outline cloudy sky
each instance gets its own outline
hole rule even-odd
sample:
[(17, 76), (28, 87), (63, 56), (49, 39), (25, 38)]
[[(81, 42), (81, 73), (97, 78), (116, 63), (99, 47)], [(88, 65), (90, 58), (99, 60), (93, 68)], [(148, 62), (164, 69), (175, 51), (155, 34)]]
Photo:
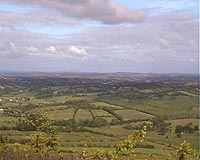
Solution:
[(199, 39), (198, 26), (199, 21), (198, 12), (198, 0), (0, 0), (0, 70), (35, 71), (73, 71), (96, 72), (139, 72), (170, 73), (198, 73), (198, 52)]

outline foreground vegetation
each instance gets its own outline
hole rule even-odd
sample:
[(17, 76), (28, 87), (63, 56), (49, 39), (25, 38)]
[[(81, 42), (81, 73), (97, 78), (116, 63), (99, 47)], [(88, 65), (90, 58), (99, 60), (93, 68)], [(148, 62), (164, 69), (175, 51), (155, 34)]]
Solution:
[[(39, 77), (4, 77), (0, 78), (0, 125), (1, 159), (107, 159), (156, 159), (177, 159), (181, 160), (198, 158), (194, 150), (198, 151), (198, 138), (199, 134), (198, 119), (198, 77), (189, 75), (180, 78), (179, 76), (167, 77), (147, 77), (138, 82), (133, 80), (115, 79), (53, 78)], [(143, 131), (143, 136), (137, 135)], [(144, 139), (142, 138), (147, 131)], [(142, 127), (146, 125), (146, 129)], [(141, 144), (140, 140), (144, 141)]]
[[(7, 144), (5, 139), (1, 134), (0, 141), (0, 145), (1, 143), (0, 150), (0, 158), (3, 160), (8, 160), (12, 159), (19, 160), (33, 160), (37, 159), (46, 160), (52, 159), (53, 160), (60, 160), (78, 159), (85, 160), (127, 160), (136, 159), (136, 156), (134, 150), (138, 141), (143, 142), (144, 138), (146, 134), (146, 125), (141, 129), (137, 130), (132, 134), (125, 139), (118, 143), (115, 147), (115, 151), (108, 151), (104, 149), (100, 149), (94, 148), (94, 142), (92, 138), (88, 143), (85, 143), (84, 149), (78, 153), (69, 155), (67, 154), (60, 154), (56, 148), (58, 144), (56, 135), (58, 134), (52, 124), (52, 121), (48, 119), (48, 118), (39, 108), (36, 113), (29, 116), (22, 122), (27, 125), (33, 128), (37, 132), (29, 136), (29, 141), (24, 144), (17, 143), (11, 144)], [(190, 144), (184, 141), (176, 151), (168, 155), (168, 160), (184, 160), (189, 159), (194, 160), (198, 160), (198, 156), (196, 151), (190, 147)]]

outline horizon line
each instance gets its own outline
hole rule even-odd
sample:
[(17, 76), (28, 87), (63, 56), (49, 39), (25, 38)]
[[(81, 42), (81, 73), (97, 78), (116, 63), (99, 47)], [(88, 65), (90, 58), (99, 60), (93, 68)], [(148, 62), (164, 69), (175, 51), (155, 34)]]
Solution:
[(86, 73), (107, 74), (125, 73), (134, 74), (195, 74), (199, 75), (199, 73), (195, 73), (181, 72), (141, 72), (125, 71), (120, 71), (106, 72), (90, 71), (77, 71), (79, 70), (75, 71), (77, 70), (61, 71), (35, 71), (37, 70), (31, 71), (15, 70), (0, 70), (1, 75), (3, 73), (46, 73), (50, 74), (57, 73)]

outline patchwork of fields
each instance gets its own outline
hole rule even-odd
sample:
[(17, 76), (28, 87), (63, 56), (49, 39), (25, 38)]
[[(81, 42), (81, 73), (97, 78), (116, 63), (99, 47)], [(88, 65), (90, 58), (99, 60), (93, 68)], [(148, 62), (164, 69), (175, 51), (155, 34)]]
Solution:
[[(94, 80), (88, 79), (48, 78), (41, 77), (35, 78), (20, 77), (22, 78), (8, 78), (0, 79), (0, 133), (8, 139), (8, 143), (12, 143), (16, 142), (23, 143), (27, 141), (27, 136), (36, 131), (33, 130), (19, 129), (19, 123), (29, 115), (33, 114), (38, 107), (44, 111), (50, 119), (54, 121), (54, 124), (58, 131), (59, 139), (59, 144), (58, 148), (60, 151), (74, 153), (79, 152), (89, 140), (93, 137), (94, 141), (94, 147), (99, 148), (103, 148), (107, 150), (114, 150), (117, 143), (125, 138), (136, 130), (142, 128), (144, 125), (147, 126), (147, 134), (143, 143), (136, 145), (135, 152), (139, 158), (144, 158), (150, 156), (153, 158), (158, 158), (166, 159), (167, 155), (175, 149), (181, 143), (186, 140), (190, 143), (192, 147), (198, 150), (198, 138), (199, 134), (198, 129), (198, 84), (196, 79), (179, 81), (175, 80), (156, 80), (159, 82), (137, 82), (122, 80), (112, 80), (98, 79)], [(176, 126), (182, 126), (183, 130), (179, 131)]]

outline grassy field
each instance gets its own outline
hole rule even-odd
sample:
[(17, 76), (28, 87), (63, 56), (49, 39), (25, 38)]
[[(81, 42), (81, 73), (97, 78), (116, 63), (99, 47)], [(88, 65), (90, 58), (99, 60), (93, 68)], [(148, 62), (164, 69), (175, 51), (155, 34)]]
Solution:
[(47, 110), (47, 114), (49, 117), (50, 118), (53, 120), (67, 120), (72, 118), (74, 113), (74, 108), (70, 108), (68, 109), (56, 110), (50, 111), (52, 110), (48, 111)]
[(138, 119), (136, 120), (141, 119), (152, 119), (152, 117), (155, 117), (150, 114), (145, 113), (134, 110), (129, 110), (123, 109), (125, 110), (120, 110), (116, 111), (116, 113), (123, 117), (124, 120)]
[[(88, 87), (83, 84), (64, 86), (54, 86), (50, 89), (46, 86), (42, 88), (33, 88), (22, 91), (17, 90), (15, 86), (13, 91), (3, 93), (0, 97), (3, 100), (0, 104), (0, 108), (16, 111), (10, 115), (6, 115), (2, 110), (0, 113), (0, 132), (9, 139), (9, 143), (19, 142), (21, 143), (27, 140), (27, 136), (35, 131), (20, 131), (15, 128), (19, 121), (19, 119), (25, 119), (26, 117), (21, 116), (22, 113), (29, 115), (35, 113), (37, 107), (43, 108), (43, 110), (51, 120), (58, 121), (65, 121), (72, 119), (76, 122), (77, 128), (65, 131), (61, 130), (58, 134), (59, 138), (59, 144), (58, 148), (62, 151), (70, 151), (77, 152), (83, 149), (84, 145), (85, 144), (92, 139), (94, 140), (94, 147), (107, 150), (113, 151), (118, 143), (136, 130), (144, 125), (147, 125), (147, 134), (143, 143), (138, 147), (136, 147), (135, 152), (138, 159), (144, 160), (145, 158), (158, 159), (166, 159), (166, 157), (169, 153), (177, 148), (179, 144), (186, 140), (190, 143), (192, 147), (198, 150), (198, 130), (191, 133), (184, 132), (179, 138), (175, 132), (176, 125), (186, 125), (190, 123), (193, 127), (199, 123), (199, 119), (197, 119), (198, 111), (198, 97), (194, 88), (191, 92), (185, 85), (179, 86), (174, 90), (174, 86), (166, 85), (164, 84), (158, 87), (151, 84), (150, 87), (139, 86), (143, 88), (130, 86), (126, 84), (125, 87), (113, 88), (113, 85), (109, 90), (105, 87), (99, 87), (99, 82), (96, 87), (92, 86)], [(158, 117), (162, 118), (165, 123), (169, 123), (170, 127), (166, 129), (164, 134), (159, 131), (159, 129), (154, 126), (153, 119)], [(98, 118), (102, 121), (107, 121), (106, 125), (98, 127), (94, 126), (80, 126), (79, 121), (89, 121), (86, 123), (94, 123)], [(43, 94), (42, 89), (47, 90), (48, 88), (48, 92)], [(63, 128), (70, 127), (62, 125), (58, 127)], [(21, 115), (14, 115), (18, 110)], [(119, 85), (117, 80), (117, 86)]]
[(118, 105), (125, 108), (138, 110), (139, 111), (151, 114), (157, 116), (173, 118), (179, 118), (184, 117), (191, 116), (196, 118), (198, 114), (198, 98), (196, 97), (181, 96), (175, 97), (165, 96), (162, 98), (154, 98), (142, 100), (141, 101), (137, 100), (118, 99), (114, 98), (106, 99), (103, 100), (109, 104)]
[(192, 123), (194, 125), (199, 125), (199, 120), (197, 119), (177, 119), (175, 120), (169, 120), (165, 121), (168, 122), (175, 126), (178, 125), (186, 125), (190, 123)]

